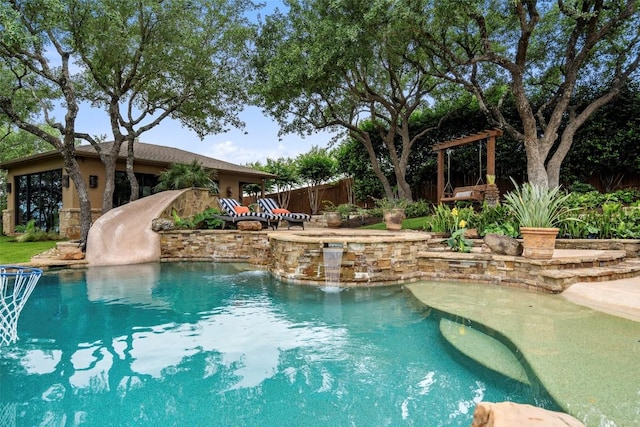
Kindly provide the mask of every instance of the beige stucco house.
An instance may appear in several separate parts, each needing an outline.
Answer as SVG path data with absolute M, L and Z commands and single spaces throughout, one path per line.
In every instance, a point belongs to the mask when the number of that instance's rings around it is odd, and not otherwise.
M 58 231 L 62 235 L 71 239 L 79 237 L 79 199 L 73 182 L 63 169 L 63 159 L 56 150 L 44 153 L 0 163 L 0 168 L 8 172 L 5 190 L 7 197 L 7 209 L 2 211 L 3 230 L 6 235 L 15 232 L 16 226 L 25 224 L 32 218 L 42 228 Z M 159 174 L 175 163 L 190 163 L 195 160 L 204 166 L 217 172 L 215 179 L 218 183 L 221 195 L 241 200 L 244 184 L 264 184 L 264 180 L 274 175 L 246 167 L 170 147 L 142 143 L 138 142 L 135 146 L 135 157 L 134 168 L 140 187 L 141 198 L 152 194 Z M 89 145 L 76 147 L 76 155 L 83 176 L 87 184 L 94 220 L 101 215 L 105 179 L 104 166 L 94 148 Z M 126 143 L 121 149 L 116 168 L 116 189 L 114 193 L 114 207 L 128 202 L 130 190 L 125 173 Z M 110 143 L 104 143 L 104 148 L 108 151 Z

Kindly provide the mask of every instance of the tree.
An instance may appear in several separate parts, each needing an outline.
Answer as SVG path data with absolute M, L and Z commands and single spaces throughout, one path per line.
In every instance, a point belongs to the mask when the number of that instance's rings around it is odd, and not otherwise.
M 174 0 L 159 2 L 155 0 L 124 1 L 116 0 L 71 1 L 70 35 L 77 50 L 78 65 L 82 68 L 82 98 L 95 107 L 103 108 L 109 116 L 114 143 L 106 150 L 90 135 L 83 135 L 95 148 L 104 164 L 106 175 L 102 206 L 103 213 L 111 209 L 115 185 L 115 165 L 122 145 L 127 142 L 127 154 L 126 170 L 132 187 L 131 196 L 134 201 L 139 193 L 133 169 L 134 143 L 145 132 L 156 126 L 169 117 L 180 120 L 183 125 L 193 130 L 202 138 L 207 134 L 223 132 L 229 125 L 238 127 L 242 125 L 237 115 L 247 100 L 245 95 L 247 42 L 251 39 L 254 30 L 243 15 L 255 7 L 249 0 L 203 0 L 196 2 L 188 0 Z
M 313 215 L 319 211 L 319 206 L 321 193 L 319 186 L 334 177 L 336 172 L 336 166 L 335 161 L 328 153 L 326 148 L 320 148 L 314 145 L 311 150 L 298 156 L 296 160 L 298 167 L 298 173 L 300 177 L 307 181 L 308 187 L 308 191 L 310 206 Z
M 406 24 L 406 14 L 413 12 L 406 3 L 388 0 L 359 1 L 290 0 L 288 15 L 277 13 L 267 18 L 257 42 L 257 54 L 254 62 L 257 75 L 255 89 L 259 103 L 278 120 L 284 132 L 309 132 L 314 129 L 334 128 L 345 131 L 366 148 L 373 171 L 380 181 L 387 197 L 393 197 L 395 192 L 374 149 L 373 135 L 377 135 L 387 148 L 394 173 L 398 197 L 412 200 L 412 193 L 406 178 L 407 167 L 414 144 L 431 129 L 425 128 L 411 135 L 409 131 L 409 120 L 419 107 L 423 107 L 430 96 L 435 97 L 438 84 L 424 69 L 424 51 L 416 51 L 412 33 Z M 372 125 L 367 128 L 359 125 L 365 119 Z
M 576 131 L 597 111 L 616 97 L 627 80 L 636 75 L 640 58 L 640 14 L 636 0 L 595 1 L 585 0 L 559 0 L 555 2 L 531 0 L 434 1 L 425 11 L 425 4 L 421 5 L 421 13 L 409 15 L 407 25 L 416 31 L 415 39 L 425 50 L 429 68 L 435 76 L 460 85 L 476 97 L 480 107 L 495 125 L 504 129 L 507 134 L 524 146 L 526 152 L 528 180 L 540 186 L 558 186 L 561 165 L 571 147 Z M 577 89 L 588 86 L 599 87 L 601 95 L 584 104 L 575 94 Z M 511 120 L 503 114 L 502 105 L 512 97 L 519 120 Z
M 637 153 L 640 145 L 640 85 L 637 81 L 623 87 L 618 97 L 611 103 L 601 108 L 598 113 L 592 116 L 576 133 L 572 150 L 567 156 L 563 170 L 563 177 L 568 176 L 574 180 L 585 182 L 593 175 L 597 176 L 604 191 L 609 192 L 616 190 L 626 176 L 640 171 L 640 158 Z M 588 94 L 584 94 L 594 99 L 598 94 Z
M 218 193 L 218 187 L 212 178 L 216 176 L 215 171 L 204 168 L 196 159 L 192 163 L 188 164 L 177 163 L 172 165 L 166 170 L 159 175 L 158 183 L 154 190 L 158 191 L 173 190 L 188 188 L 207 188 L 214 193 Z
M 0 114 L 15 126 L 49 143 L 62 155 L 65 169 L 73 181 L 79 198 L 81 239 L 85 241 L 91 222 L 91 206 L 85 180 L 81 174 L 75 157 L 76 133 L 75 123 L 79 108 L 77 89 L 73 82 L 71 67 L 74 48 L 68 44 L 65 29 L 69 27 L 69 3 L 59 0 L 8 0 L 0 3 L 0 96 Z M 54 101 L 60 101 L 65 112 L 62 121 L 51 115 Z M 46 123 L 50 128 L 39 127 L 38 123 Z
M 262 170 L 276 175 L 276 178 L 267 180 L 268 185 L 278 194 L 278 203 L 280 207 L 287 208 L 290 201 L 291 192 L 294 186 L 300 182 L 300 178 L 296 161 L 290 158 L 285 158 L 281 157 L 277 159 L 267 159 L 266 164 Z

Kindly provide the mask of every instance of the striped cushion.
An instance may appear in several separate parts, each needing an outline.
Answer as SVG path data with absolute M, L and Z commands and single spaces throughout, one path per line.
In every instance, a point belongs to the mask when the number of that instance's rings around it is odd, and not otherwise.
M 219 198 L 219 203 L 225 212 L 230 216 L 237 216 L 235 209 L 236 206 L 240 206 L 240 204 L 235 199 L 227 198 L 221 198 L 220 200 Z
M 279 218 L 285 220 L 289 220 L 297 222 L 304 221 L 308 221 L 312 218 L 310 215 L 303 213 L 287 213 L 285 214 L 278 214 Z M 263 211 L 267 212 L 272 213 L 274 209 L 280 209 L 277 203 L 274 199 L 268 198 L 262 198 L 258 199 L 258 203 Z
M 260 198 L 262 199 L 258 199 L 258 203 L 262 210 L 266 212 L 272 213 L 274 209 L 278 209 L 279 207 L 276 201 L 270 198 Z
M 229 198 L 219 198 L 219 203 L 227 215 L 235 219 L 248 218 L 265 219 L 263 220 L 268 221 L 276 220 L 279 218 L 276 215 L 265 213 L 248 212 L 239 214 L 236 212 L 235 207 L 242 207 L 237 200 Z

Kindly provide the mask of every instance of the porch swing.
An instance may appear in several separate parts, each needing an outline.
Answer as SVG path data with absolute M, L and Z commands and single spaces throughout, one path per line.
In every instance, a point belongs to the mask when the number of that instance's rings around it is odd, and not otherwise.
M 487 156 L 486 175 L 495 175 L 495 146 L 496 136 L 500 136 L 504 133 L 498 129 L 487 130 L 468 136 L 435 144 L 432 149 L 438 154 L 437 203 L 445 202 L 466 201 L 483 202 L 487 186 L 484 182 L 483 175 L 482 150 L 484 140 L 488 140 L 486 145 Z M 451 181 L 451 161 L 452 147 L 465 145 L 476 142 L 480 143 L 478 151 L 479 155 L 479 176 L 475 185 L 469 186 L 457 187 L 453 188 Z M 444 181 L 444 158 L 445 152 L 447 155 L 447 181 L 445 185 Z

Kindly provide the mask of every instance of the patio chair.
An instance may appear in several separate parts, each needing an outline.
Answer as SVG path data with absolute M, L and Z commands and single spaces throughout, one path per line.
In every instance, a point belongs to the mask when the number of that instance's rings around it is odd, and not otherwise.
M 310 215 L 303 213 L 292 213 L 286 209 L 280 208 L 278 204 L 274 199 L 268 198 L 261 198 L 257 200 L 260 207 L 263 212 L 278 216 L 280 220 L 283 220 L 287 221 L 288 229 L 292 226 L 300 226 L 304 230 L 304 222 L 311 219 Z
M 236 226 L 237 223 L 243 221 L 260 221 L 264 227 L 269 225 L 273 230 L 277 229 L 279 221 L 279 217 L 276 215 L 264 212 L 251 212 L 248 207 L 242 206 L 237 200 L 230 198 L 220 198 L 219 203 L 226 215 L 218 215 L 217 217 L 225 222 L 225 226 L 229 224 Z

